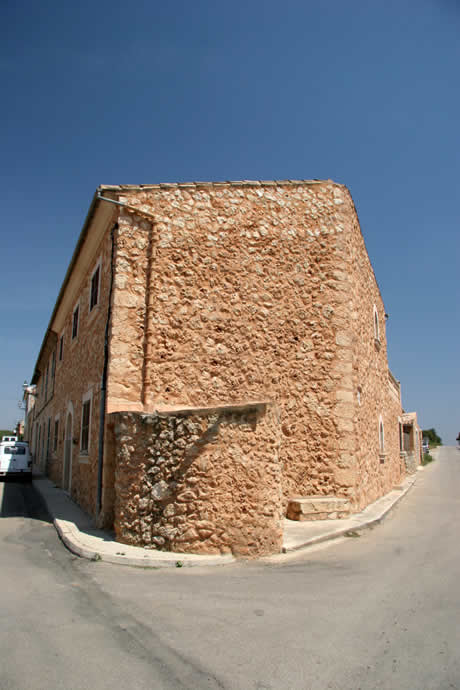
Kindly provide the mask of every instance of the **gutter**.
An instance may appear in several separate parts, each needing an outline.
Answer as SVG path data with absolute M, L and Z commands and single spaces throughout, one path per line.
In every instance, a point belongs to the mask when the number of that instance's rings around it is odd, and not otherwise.
M 112 309 L 112 297 L 114 277 L 114 263 L 115 233 L 118 228 L 118 223 L 115 223 L 111 231 L 111 249 L 110 282 L 107 315 L 105 328 L 104 343 L 104 357 L 103 370 L 101 380 L 100 415 L 99 422 L 98 457 L 97 488 L 96 501 L 96 519 L 98 519 L 102 508 L 103 470 L 104 450 L 104 438 L 105 430 L 107 379 L 109 352 L 109 333 Z
M 141 217 L 148 219 L 149 221 L 157 219 L 154 214 L 144 211 L 134 206 L 129 205 L 129 204 L 112 199 L 104 197 L 102 194 L 98 193 L 96 198 L 101 201 L 105 201 L 114 204 L 130 211 Z
M 107 316 L 106 320 L 104 342 L 104 359 L 103 370 L 101 380 L 101 388 L 99 426 L 98 453 L 97 490 L 96 495 L 96 519 L 99 523 L 102 509 L 104 454 L 105 424 L 106 416 L 107 382 L 109 351 L 109 334 L 112 310 L 112 299 L 114 276 L 115 233 L 118 228 L 118 223 L 115 223 L 111 231 L 111 250 L 110 281 Z M 95 197 L 95 201 L 105 201 L 126 209 L 138 215 L 146 218 L 151 222 L 154 216 L 137 208 L 116 200 L 105 197 L 98 190 Z

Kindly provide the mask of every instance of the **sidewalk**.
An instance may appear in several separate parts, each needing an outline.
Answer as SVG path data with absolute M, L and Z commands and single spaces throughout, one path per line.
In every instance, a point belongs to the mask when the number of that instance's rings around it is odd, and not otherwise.
M 232 555 L 198 555 L 158 551 L 117 543 L 112 533 L 95 528 L 92 519 L 73 502 L 64 491 L 57 487 L 49 479 L 38 477 L 33 479 L 33 485 L 42 497 L 55 527 L 63 542 L 72 553 L 90 560 L 147 568 L 206 566 L 226 565 L 238 561 Z M 337 538 L 369 528 L 381 522 L 389 512 L 411 488 L 416 481 L 417 473 L 405 479 L 400 486 L 375 502 L 361 512 L 346 520 L 327 520 L 311 522 L 284 521 L 284 534 L 282 554 L 276 556 L 278 561 L 284 554 Z
M 299 522 L 285 519 L 284 526 L 283 554 L 344 536 L 348 533 L 355 533 L 372 527 L 380 523 L 413 486 L 416 481 L 417 473 L 406 478 L 398 487 L 368 506 L 367 508 L 347 519 L 327 520 L 308 522 Z M 420 466 L 419 471 L 424 469 Z

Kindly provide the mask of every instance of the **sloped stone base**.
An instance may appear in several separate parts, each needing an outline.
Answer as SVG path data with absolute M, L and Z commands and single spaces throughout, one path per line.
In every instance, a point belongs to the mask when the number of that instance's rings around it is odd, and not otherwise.
M 279 412 L 274 404 L 262 401 L 209 407 L 165 408 L 148 413 L 118 411 L 110 414 L 116 452 L 114 522 L 116 540 L 122 543 L 163 551 L 202 554 L 232 554 L 239 557 L 254 557 L 279 553 L 282 547 L 283 525 L 281 485 L 281 465 L 279 457 Z
M 286 516 L 289 520 L 304 521 L 308 521 L 347 518 L 350 514 L 351 508 L 350 503 L 347 499 L 330 496 L 312 496 L 295 498 L 289 500 Z

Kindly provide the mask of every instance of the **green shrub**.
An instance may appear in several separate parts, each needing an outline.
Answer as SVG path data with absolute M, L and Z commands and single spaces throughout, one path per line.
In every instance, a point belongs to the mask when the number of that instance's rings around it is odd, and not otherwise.
M 431 429 L 422 430 L 422 434 L 423 438 L 427 438 L 429 441 L 431 446 L 435 446 L 442 445 L 442 441 L 441 437 L 437 434 L 435 429 L 431 427 Z
M 432 455 L 428 453 L 424 453 L 422 456 L 422 460 L 421 463 L 422 465 L 426 465 L 433 461 L 434 459 Z

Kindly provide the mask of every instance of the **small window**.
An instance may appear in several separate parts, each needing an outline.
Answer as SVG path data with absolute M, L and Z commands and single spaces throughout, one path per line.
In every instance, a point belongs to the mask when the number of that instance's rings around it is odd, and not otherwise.
M 79 305 L 77 305 L 74 310 L 73 314 L 72 325 L 72 340 L 76 338 L 78 334 L 79 318 Z
M 58 357 L 59 361 L 62 361 L 63 357 L 64 338 L 64 334 L 62 334 L 59 341 L 59 353 Z
M 93 273 L 91 278 L 90 295 L 90 311 L 98 304 L 99 300 L 100 278 L 100 263 Z
M 381 455 L 385 454 L 385 446 L 384 431 L 384 427 L 382 418 L 380 418 L 379 425 L 379 450 Z
M 26 451 L 24 446 L 6 446 L 8 447 L 4 447 L 4 454 L 15 455 L 25 455 Z
M 46 455 L 47 459 L 49 456 L 50 450 L 51 430 L 51 418 L 48 418 L 47 431 L 46 453 Z
M 81 436 L 80 451 L 83 453 L 88 453 L 89 449 L 89 434 L 90 424 L 91 402 L 91 398 L 83 402 L 82 411 Z
M 59 424 L 59 419 L 55 419 L 54 427 L 53 448 L 53 452 L 57 451 L 58 444 Z
M 37 446 L 38 422 L 35 422 L 34 426 L 32 442 L 32 446 L 33 452 L 36 452 Z
M 374 305 L 374 336 L 377 341 L 381 340 L 380 339 L 379 319 L 377 309 Z
M 49 368 L 49 364 L 48 364 L 46 369 L 44 385 L 44 398 L 45 402 L 46 402 L 48 394 L 48 384 Z

